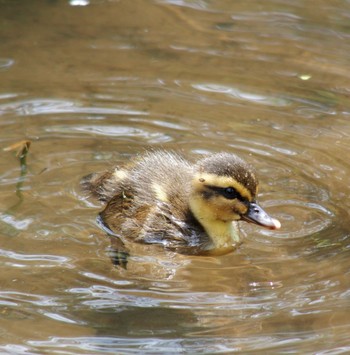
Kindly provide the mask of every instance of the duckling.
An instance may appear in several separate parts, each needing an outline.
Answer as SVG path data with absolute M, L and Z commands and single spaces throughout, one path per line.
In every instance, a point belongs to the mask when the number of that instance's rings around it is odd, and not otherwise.
M 82 181 L 82 187 L 107 205 L 98 216 L 105 230 L 126 240 L 150 244 L 162 244 L 165 248 L 184 254 L 222 254 L 233 250 L 240 241 L 239 231 L 237 221 L 243 220 L 271 229 L 279 229 L 281 225 L 279 221 L 269 216 L 256 202 L 258 182 L 254 169 L 238 156 L 228 153 L 215 153 L 192 164 L 176 153 L 165 151 L 150 151 L 133 159 L 124 166 L 111 169 L 104 172 L 86 176 Z

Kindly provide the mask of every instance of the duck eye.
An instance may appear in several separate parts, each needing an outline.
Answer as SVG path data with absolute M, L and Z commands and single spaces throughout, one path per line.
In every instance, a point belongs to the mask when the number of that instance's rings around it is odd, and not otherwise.
M 239 194 L 238 193 L 235 189 L 231 187 L 227 187 L 222 190 L 222 194 L 225 198 L 230 199 L 232 199 L 239 198 Z

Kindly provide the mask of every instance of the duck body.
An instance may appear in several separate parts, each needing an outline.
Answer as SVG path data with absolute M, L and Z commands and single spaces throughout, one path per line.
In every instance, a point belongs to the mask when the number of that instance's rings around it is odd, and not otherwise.
M 242 219 L 273 229 L 279 228 L 279 222 L 266 214 L 255 202 L 257 183 L 254 170 L 236 155 L 225 153 L 217 153 L 192 164 L 176 153 L 164 151 L 152 151 L 136 157 L 122 167 L 117 167 L 98 174 L 91 174 L 82 180 L 82 187 L 107 205 L 99 216 L 105 229 L 126 240 L 150 244 L 160 244 L 168 249 L 187 254 L 225 253 L 233 249 L 239 241 L 239 231 L 236 221 Z

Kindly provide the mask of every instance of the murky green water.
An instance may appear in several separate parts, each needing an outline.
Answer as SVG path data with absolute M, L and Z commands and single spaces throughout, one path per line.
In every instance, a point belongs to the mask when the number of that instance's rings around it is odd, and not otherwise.
M 350 352 L 350 274 L 349 179 L 350 91 L 349 69 L 350 57 L 350 1 L 279 1 L 224 1 L 214 0 L 152 1 L 104 0 L 38 1 L 0 0 L 0 147 L 4 148 L 23 139 L 33 141 L 27 159 L 27 172 L 20 195 L 24 199 L 18 206 L 19 161 L 12 152 L 1 151 L 0 158 L 0 316 L 0 352 L 8 354 L 191 353 L 303 353 L 338 354 Z M 85 175 L 127 160 L 134 154 L 149 147 L 175 149 L 194 157 L 221 150 L 238 153 L 259 170 L 261 204 L 282 222 L 283 228 L 276 233 L 242 223 L 246 241 L 233 253 L 215 258 L 175 255 L 139 245 L 131 256 L 126 270 L 112 265 L 109 254 L 110 241 L 96 225 L 95 218 L 102 205 L 84 196 L 79 187 L 79 180 Z

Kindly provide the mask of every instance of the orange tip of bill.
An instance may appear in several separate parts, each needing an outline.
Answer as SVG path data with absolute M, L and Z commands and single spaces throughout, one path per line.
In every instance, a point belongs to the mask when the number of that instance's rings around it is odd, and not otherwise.
M 274 229 L 280 229 L 281 227 L 281 222 L 280 224 L 279 220 L 272 218 L 272 221 L 274 225 Z

